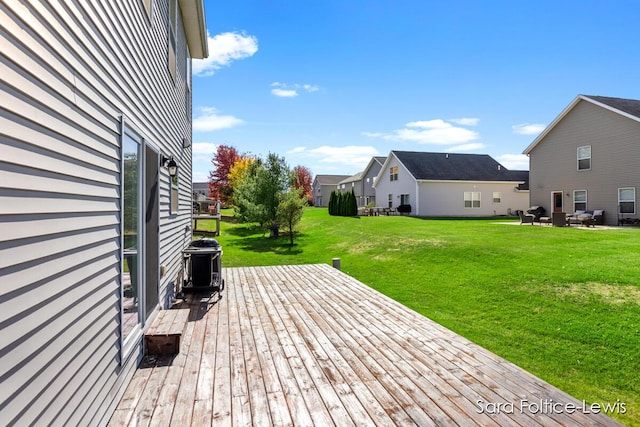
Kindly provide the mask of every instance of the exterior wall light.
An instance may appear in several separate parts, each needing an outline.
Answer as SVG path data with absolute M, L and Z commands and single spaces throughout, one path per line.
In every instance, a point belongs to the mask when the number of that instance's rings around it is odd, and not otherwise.
M 173 158 L 174 157 L 165 157 L 163 154 L 162 159 L 162 165 L 166 167 L 168 171 L 169 174 L 172 178 L 176 176 L 178 167 L 177 164 Z

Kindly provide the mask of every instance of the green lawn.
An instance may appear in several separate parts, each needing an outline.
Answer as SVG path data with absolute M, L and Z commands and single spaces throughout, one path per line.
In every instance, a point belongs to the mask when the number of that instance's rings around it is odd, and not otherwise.
M 457 219 L 424 219 L 402 216 L 349 218 L 328 216 L 326 209 L 308 208 L 303 217 L 294 247 L 289 247 L 287 236 L 275 241 L 253 226 L 224 221 L 219 241 L 224 248 L 223 267 L 285 264 L 330 263 L 333 257 L 339 257 L 344 272 L 531 372 L 587 403 L 625 403 L 626 413 L 611 415 L 627 425 L 640 425 L 640 229 L 631 228 L 607 230 L 499 224 L 500 219 L 461 220 Z

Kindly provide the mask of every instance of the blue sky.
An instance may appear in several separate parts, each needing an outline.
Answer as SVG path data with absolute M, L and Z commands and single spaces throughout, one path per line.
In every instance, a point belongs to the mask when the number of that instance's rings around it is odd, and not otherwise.
M 373 155 L 386 155 L 392 150 L 477 153 L 488 154 L 511 169 L 528 169 L 528 161 L 521 153 L 535 138 L 578 94 L 640 99 L 640 56 L 638 51 L 640 0 L 535 0 L 416 1 L 396 0 L 305 0 L 293 1 L 237 0 L 226 2 L 205 0 L 210 58 L 193 62 L 194 181 L 206 181 L 211 166 L 210 159 L 220 143 L 236 147 L 240 152 L 263 156 L 271 152 L 284 156 L 289 166 L 304 165 L 315 174 L 355 174 L 363 169 Z

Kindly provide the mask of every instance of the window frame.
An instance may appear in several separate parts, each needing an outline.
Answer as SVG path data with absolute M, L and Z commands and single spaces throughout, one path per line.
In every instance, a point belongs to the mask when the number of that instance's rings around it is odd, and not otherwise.
M 170 207 L 170 215 L 177 215 L 179 212 L 180 203 L 179 202 L 179 178 L 177 173 L 175 177 L 169 176 L 169 185 Z
M 391 182 L 396 181 L 398 181 L 398 167 L 397 165 L 395 166 L 390 166 L 389 172 L 390 174 L 390 180 Z
M 481 208 L 481 192 L 473 191 L 465 191 L 463 196 L 464 198 L 464 209 L 477 209 Z
M 577 161 L 577 171 L 584 171 L 591 170 L 592 161 L 592 146 L 590 145 L 584 145 L 586 146 L 581 146 L 577 147 L 576 157 Z M 581 150 L 583 151 L 585 150 L 588 149 L 588 157 L 584 156 L 585 157 L 581 157 Z M 588 160 L 588 167 L 581 167 L 581 161 L 583 162 L 585 161 Z
M 573 211 L 575 212 L 579 210 L 584 211 L 588 210 L 587 209 L 588 204 L 588 191 L 585 189 L 581 190 L 574 190 L 573 193 L 573 199 L 572 197 L 573 205 Z M 580 200 L 577 200 L 577 197 L 576 197 L 578 193 L 584 193 L 584 201 Z M 580 204 L 584 204 L 584 208 L 578 208 L 577 205 Z
M 619 187 L 618 190 L 618 208 L 620 214 L 636 214 L 636 187 Z M 633 199 L 622 199 L 621 194 L 623 190 L 631 190 L 633 193 Z M 622 203 L 633 203 L 633 209 L 631 212 L 622 210 Z
M 493 192 L 492 197 L 493 203 L 499 204 L 502 203 L 502 193 L 500 192 Z
M 409 205 L 410 203 L 410 194 L 401 194 L 400 197 L 400 205 Z

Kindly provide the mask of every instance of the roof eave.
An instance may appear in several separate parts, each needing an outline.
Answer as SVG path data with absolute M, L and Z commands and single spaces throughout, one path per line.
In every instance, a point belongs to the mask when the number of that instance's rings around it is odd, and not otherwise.
M 198 59 L 203 59 L 208 57 L 208 51 L 207 34 L 204 4 L 204 0 L 179 0 L 180 9 L 181 9 L 186 38 L 191 58 Z

